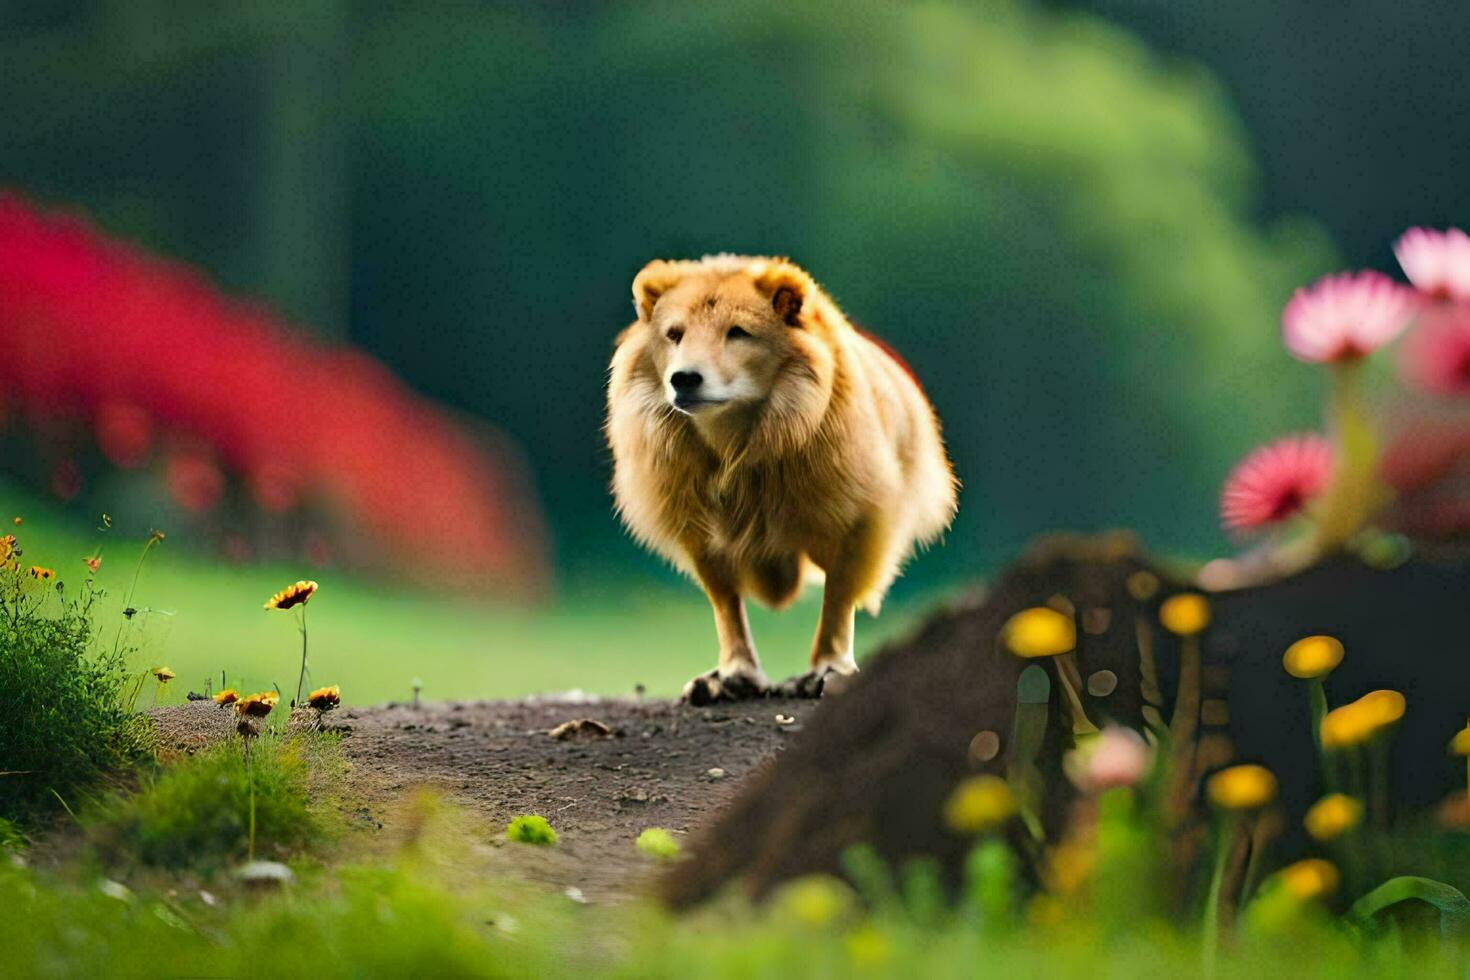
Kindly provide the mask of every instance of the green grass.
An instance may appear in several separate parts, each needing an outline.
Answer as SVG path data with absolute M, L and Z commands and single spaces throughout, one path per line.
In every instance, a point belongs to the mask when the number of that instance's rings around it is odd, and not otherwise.
M 342 771 L 334 736 L 314 734 L 290 737 L 267 733 L 246 743 L 236 736 L 147 775 L 137 792 L 106 801 L 84 817 L 92 840 L 109 864 L 139 863 L 151 866 L 208 870 L 251 857 L 278 859 L 329 842 L 340 828 L 329 814 Z M 233 724 L 233 713 L 220 709 L 222 728 Z
M 440 806 L 426 808 L 417 833 L 383 866 L 299 867 L 296 886 L 257 892 L 223 879 L 201 888 L 189 879 L 148 883 L 84 873 L 64 876 L 0 860 L 0 938 L 8 970 L 18 976 L 149 975 L 360 977 L 364 976 L 825 977 L 874 976 L 972 977 L 1075 976 L 1131 978 L 1197 976 L 1203 971 L 1198 930 L 1120 908 L 1071 907 L 1065 916 L 1042 919 L 995 912 L 972 880 L 969 899 L 950 910 L 932 894 L 933 884 L 891 889 L 891 897 L 866 910 L 847 887 L 830 879 L 807 879 L 789 886 L 762 910 L 729 896 L 686 918 L 673 918 L 645 902 L 624 906 L 582 906 L 548 888 L 488 876 L 466 846 L 465 815 Z M 1432 929 L 1403 927 L 1375 938 L 1339 926 L 1320 908 L 1311 905 L 1275 931 L 1242 925 L 1217 960 L 1217 977 L 1464 976 L 1466 954 L 1462 945 L 1440 942 Z
M 301 645 L 294 615 L 260 608 L 267 596 L 301 577 L 318 579 L 322 588 L 308 606 L 312 685 L 341 684 L 345 705 L 411 698 L 413 679 L 421 678 L 424 699 L 493 698 L 578 689 L 605 695 L 627 694 L 641 683 L 652 696 L 675 695 L 688 678 L 715 665 L 714 627 L 704 595 L 692 584 L 619 583 L 611 568 L 604 589 L 583 588 L 535 606 L 469 600 L 360 583 L 341 573 L 298 566 L 233 566 L 198 556 L 183 533 L 173 533 L 149 554 L 132 604 L 141 610 L 133 636 L 142 649 L 131 659 L 136 669 L 167 663 L 179 676 L 160 696 L 160 703 L 176 702 L 226 671 L 229 685 L 247 692 L 278 685 L 289 697 L 295 686 Z M 13 488 L 0 482 L 0 515 L 24 514 L 22 534 L 28 561 L 53 566 L 69 585 L 83 580 L 82 560 L 104 537 L 65 519 Z M 813 590 L 794 608 L 778 614 L 754 607 L 750 616 L 767 672 L 775 680 L 803 671 L 820 604 Z M 98 621 L 105 631 L 116 629 L 142 541 L 106 539 L 98 582 L 108 593 L 99 603 Z M 879 620 L 859 617 L 859 655 L 913 624 L 924 603 L 918 601 L 888 609 Z M 155 694 L 151 684 L 143 691 L 145 707 Z
M 126 649 L 95 642 L 91 592 L 81 587 L 62 593 L 54 580 L 39 580 L 27 571 L 31 557 L 23 547 L 19 568 L 0 566 L 0 817 L 23 821 L 64 804 L 111 771 L 147 755 L 151 748 L 151 727 L 129 709 L 134 688 L 126 669 Z

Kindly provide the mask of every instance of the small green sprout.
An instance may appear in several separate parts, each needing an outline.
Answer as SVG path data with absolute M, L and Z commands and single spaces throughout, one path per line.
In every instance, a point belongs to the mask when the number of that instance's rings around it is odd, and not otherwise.
M 533 814 L 517 816 L 507 826 L 506 834 L 509 840 L 542 846 L 548 846 L 556 843 L 558 836 L 545 817 Z
M 637 848 L 644 853 L 659 860 L 672 860 L 677 857 L 680 851 L 680 846 L 670 831 L 664 828 L 652 827 L 642 831 L 635 842 Z

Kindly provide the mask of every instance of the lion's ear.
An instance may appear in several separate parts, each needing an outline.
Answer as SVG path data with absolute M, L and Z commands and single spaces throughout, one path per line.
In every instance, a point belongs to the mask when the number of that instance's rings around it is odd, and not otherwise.
M 799 267 L 783 258 L 759 263 L 752 271 L 757 287 L 768 297 L 777 316 L 790 326 L 800 326 L 802 313 L 815 289 L 815 284 L 809 275 Z
M 684 274 L 683 263 L 655 260 L 650 262 L 638 273 L 633 282 L 632 290 L 635 309 L 640 320 L 649 321 L 654 306 L 662 295 L 678 283 Z

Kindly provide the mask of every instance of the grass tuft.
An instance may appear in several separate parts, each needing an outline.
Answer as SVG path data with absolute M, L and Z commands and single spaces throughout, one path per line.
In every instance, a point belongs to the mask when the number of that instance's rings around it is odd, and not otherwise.
M 645 854 L 657 859 L 666 861 L 676 859 L 680 852 L 680 846 L 670 831 L 664 828 L 652 827 L 644 830 L 640 833 L 635 842 L 636 847 Z
M 42 581 L 17 568 L 0 566 L 0 711 L 0 817 L 25 824 L 61 807 L 73 808 L 79 794 L 87 793 L 104 775 L 147 758 L 152 748 L 152 729 L 147 720 L 132 709 L 126 649 L 99 649 L 92 607 L 98 594 L 87 584 L 76 598 L 69 598 L 62 582 Z
M 516 817 L 508 824 L 506 834 L 509 840 L 541 846 L 548 846 L 556 843 L 558 836 L 545 817 L 538 815 L 522 815 Z
M 334 783 L 339 765 L 336 737 L 325 733 L 283 737 L 268 733 L 246 743 L 234 738 L 162 768 L 147 778 L 137 793 L 116 798 L 92 815 L 90 835 L 104 857 L 113 862 L 131 861 L 151 866 L 210 868 L 252 856 L 289 856 L 335 836 L 336 827 L 321 803 L 324 788 Z

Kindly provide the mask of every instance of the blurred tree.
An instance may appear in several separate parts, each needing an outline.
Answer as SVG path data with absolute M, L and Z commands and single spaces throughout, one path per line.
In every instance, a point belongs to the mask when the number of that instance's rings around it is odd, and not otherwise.
M 988 4 L 983 15 L 955 8 L 862 3 L 788 5 L 773 1 L 730 5 L 639 4 L 568 16 L 476 7 L 427 22 L 407 7 L 361 34 L 355 51 L 356 165 L 354 331 L 420 383 L 503 422 L 529 445 L 561 532 L 583 544 L 608 533 L 596 399 L 611 337 L 628 318 L 627 284 L 645 259 L 725 250 L 788 253 L 811 268 L 855 318 L 888 338 L 912 361 L 940 409 L 966 492 L 947 555 L 925 568 L 974 569 L 1046 526 L 1130 524 L 1173 546 L 1213 542 L 1214 491 L 1232 455 L 1269 430 L 1312 420 L 1275 338 L 1278 307 L 1293 285 L 1326 263 L 1321 238 L 1301 223 L 1261 232 L 1245 215 L 1253 204 L 1254 176 L 1237 123 L 1207 75 L 1159 65 L 1127 35 L 1088 19 L 1039 17 L 1009 3 Z
M 373 3 L 315 0 L 271 6 L 210 5 L 183 21 L 161 7 L 101 1 L 17 16 L 0 49 L 15 112 L 0 127 L 0 159 L 22 188 L 89 207 L 107 227 L 203 264 L 234 290 L 265 296 L 293 316 L 336 327 L 342 271 L 350 254 L 349 336 L 386 359 L 416 388 L 493 420 L 526 446 L 561 542 L 563 568 L 597 574 L 646 559 L 616 529 L 605 488 L 608 466 L 599 431 L 603 374 L 613 335 L 630 317 L 628 283 L 646 259 L 726 250 L 791 254 L 825 283 L 854 318 L 888 339 L 912 362 L 939 408 L 966 491 L 949 548 L 923 563 L 918 579 L 990 565 L 1041 528 L 1130 524 L 1169 547 L 1213 547 L 1216 485 L 1235 454 L 1267 433 L 1312 422 L 1310 395 L 1275 341 L 1278 309 L 1293 285 L 1327 265 L 1330 254 L 1316 228 L 1298 220 L 1261 227 L 1256 177 L 1239 123 L 1212 78 L 1189 66 L 1162 63 L 1126 33 L 1090 18 L 1042 13 L 1019 3 L 896 5 L 885 2 L 558 5 Z

